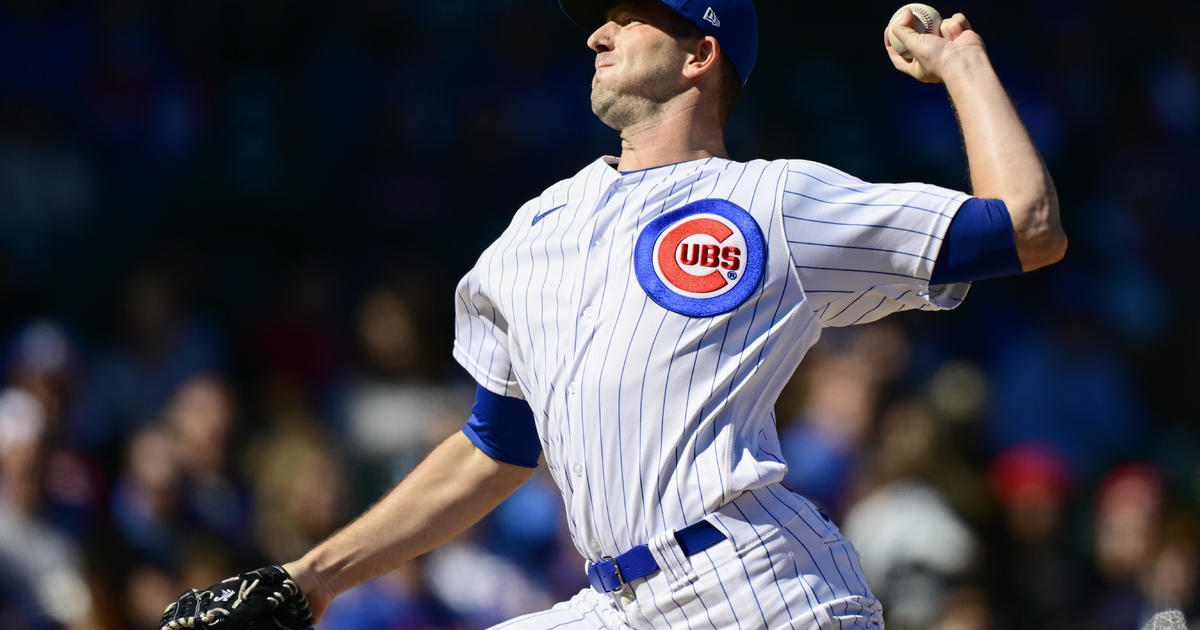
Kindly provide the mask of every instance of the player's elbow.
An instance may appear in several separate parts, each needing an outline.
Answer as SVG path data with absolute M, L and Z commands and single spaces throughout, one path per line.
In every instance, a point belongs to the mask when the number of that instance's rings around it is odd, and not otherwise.
M 1059 227 L 1055 226 L 1042 232 L 1020 239 L 1018 243 L 1018 255 L 1021 261 L 1023 271 L 1028 272 L 1057 263 L 1065 256 L 1068 244 L 1068 240 L 1064 231 Z
M 1052 194 L 1035 203 L 1019 215 L 1023 220 L 1014 221 L 1014 233 L 1017 249 L 1023 270 L 1027 272 L 1054 264 L 1064 258 L 1068 245 L 1068 239 L 1059 219 L 1057 198 Z

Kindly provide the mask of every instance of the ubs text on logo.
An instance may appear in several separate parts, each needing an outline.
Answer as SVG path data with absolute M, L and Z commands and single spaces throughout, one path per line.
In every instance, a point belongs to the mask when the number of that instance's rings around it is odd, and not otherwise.
M 662 307 L 682 314 L 700 317 L 716 315 L 733 309 L 747 300 L 759 283 L 765 262 L 765 247 L 761 231 L 757 223 L 745 210 L 726 200 L 707 199 L 687 205 L 656 218 L 639 235 L 634 257 L 635 270 L 639 283 L 650 297 Z

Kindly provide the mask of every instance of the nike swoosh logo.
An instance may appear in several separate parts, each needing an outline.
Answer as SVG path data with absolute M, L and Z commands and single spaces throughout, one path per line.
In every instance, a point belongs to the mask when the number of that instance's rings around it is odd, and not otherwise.
M 561 205 L 546 211 L 533 217 L 531 225 L 535 225 L 544 218 L 549 215 L 561 209 L 568 204 L 563 204 Z

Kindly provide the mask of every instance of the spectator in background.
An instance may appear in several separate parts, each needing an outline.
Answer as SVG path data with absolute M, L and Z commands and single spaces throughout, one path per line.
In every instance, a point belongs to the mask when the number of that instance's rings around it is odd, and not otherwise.
M 845 535 L 860 550 L 865 577 L 887 608 L 887 626 L 892 630 L 919 630 L 937 627 L 944 621 L 974 628 L 990 619 L 989 603 L 978 586 L 978 572 L 982 569 L 979 537 L 948 502 L 940 485 L 945 482 L 958 483 L 973 472 L 960 461 L 946 455 L 956 450 L 945 443 L 936 420 L 926 404 L 904 400 L 888 408 L 882 416 L 872 489 L 848 510 L 844 522 Z
M 154 629 L 162 608 L 147 607 L 143 599 L 175 588 L 187 579 L 220 581 L 235 563 L 233 559 L 259 558 L 257 541 L 247 534 L 251 531 L 251 499 L 236 469 L 236 460 L 229 451 L 229 436 L 235 429 L 235 401 L 224 383 L 212 376 L 197 376 L 183 382 L 159 415 L 159 421 L 136 430 L 129 442 L 123 463 L 115 478 L 111 509 L 116 537 L 101 569 L 106 598 L 124 603 L 110 613 L 128 627 Z
M 347 511 L 349 484 L 344 473 L 344 466 L 316 423 L 294 417 L 289 420 L 278 421 L 272 430 L 255 441 L 247 454 L 247 473 L 254 482 L 254 503 L 255 507 L 254 537 L 258 547 L 276 562 L 281 561 L 307 549 L 332 533 L 345 518 Z
M 173 439 L 167 430 L 159 426 L 150 426 L 138 430 L 129 440 L 122 467 L 115 477 L 111 511 L 113 523 L 124 545 L 134 550 L 136 554 L 161 566 L 172 566 L 177 561 L 174 552 L 181 539 L 179 512 L 181 499 L 179 486 L 180 470 Z
M 1200 533 L 1200 526 L 1195 515 L 1184 512 L 1171 513 L 1165 520 L 1160 543 L 1153 553 L 1151 562 L 1147 571 L 1140 580 L 1147 604 L 1146 608 L 1151 611 L 1172 610 L 1183 610 L 1189 619 L 1196 619 L 1200 611 Z
M 797 412 L 784 411 L 783 428 L 780 435 L 781 447 L 789 469 L 784 483 L 791 489 L 806 496 L 836 517 L 841 514 L 855 479 L 856 472 L 862 468 L 884 390 L 904 369 L 908 355 L 907 341 L 898 326 L 891 322 L 879 322 L 857 329 L 832 329 L 824 332 L 824 343 L 812 351 L 796 376 L 802 395 Z
M 1160 471 L 1147 463 L 1134 463 L 1117 467 L 1102 480 L 1095 494 L 1093 561 L 1100 582 L 1094 590 L 1098 595 L 1095 615 L 1090 627 L 1099 630 L 1115 630 L 1140 626 L 1156 612 L 1173 609 L 1194 609 L 1196 602 L 1196 530 L 1192 528 L 1180 529 L 1180 525 L 1195 525 L 1186 517 L 1179 518 L 1167 529 L 1167 488 Z
M 92 610 L 93 599 L 85 579 L 82 554 L 74 541 L 45 521 L 41 513 L 47 425 L 45 410 L 40 401 L 27 391 L 9 388 L 0 393 L 0 627 L 45 630 L 85 628 Z
M 461 409 L 470 407 L 473 394 L 470 389 L 455 389 L 437 381 L 435 351 L 421 319 L 424 296 L 419 289 L 402 290 L 395 284 L 385 282 L 368 289 L 355 310 L 353 322 L 358 361 L 348 371 L 342 386 L 338 408 L 339 422 L 357 470 L 356 481 L 371 494 L 360 502 L 360 507 L 405 476 L 432 447 L 462 427 Z
M 1068 627 L 1079 622 L 1079 611 L 1087 607 L 1081 570 L 1073 557 L 1065 520 L 1070 501 L 1073 480 L 1069 461 L 1050 444 L 1030 443 L 1013 447 L 1003 452 L 991 461 L 988 472 L 990 488 L 999 505 L 1003 538 L 995 543 L 994 554 L 997 594 L 1002 604 L 999 608 L 1004 621 L 1003 626 L 1046 630 Z
M 229 451 L 230 436 L 235 429 L 235 403 L 227 386 L 213 376 L 198 376 L 185 381 L 172 397 L 165 411 L 165 423 L 173 441 L 172 449 L 180 470 L 180 496 L 182 515 L 192 529 L 208 532 L 240 548 L 247 548 L 252 542 L 245 539 L 245 532 L 249 529 L 251 501 L 240 475 L 236 474 L 233 458 Z
M 18 386 L 35 395 L 43 406 L 50 424 L 48 429 L 57 434 L 62 428 L 60 424 L 63 411 L 71 404 L 82 357 L 63 327 L 53 321 L 40 319 L 28 322 L 17 331 L 8 349 L 5 364 L 5 378 L 11 385 Z
M 79 380 L 84 375 L 82 349 L 62 325 L 51 320 L 37 319 L 23 325 L 14 336 L 5 356 L 5 378 L 11 386 L 28 392 L 36 398 L 44 412 L 46 442 L 43 513 L 55 526 L 79 539 L 83 539 L 102 522 L 104 480 L 94 459 L 72 442 L 63 417 L 75 403 Z
M 153 423 L 176 390 L 188 379 L 201 374 L 221 373 L 226 358 L 222 333 L 207 322 L 184 311 L 181 303 L 179 279 L 166 270 L 147 265 L 131 273 L 121 290 L 118 310 L 120 325 L 120 339 L 97 352 L 74 419 L 74 432 L 81 445 L 89 451 L 109 458 L 125 438 L 137 429 Z

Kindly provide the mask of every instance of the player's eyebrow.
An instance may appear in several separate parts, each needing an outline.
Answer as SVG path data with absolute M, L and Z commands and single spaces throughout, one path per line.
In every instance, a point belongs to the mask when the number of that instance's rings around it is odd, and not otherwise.
M 623 10 L 627 9 L 629 5 L 633 4 L 633 0 L 619 0 L 619 1 L 611 3 L 605 11 L 605 15 L 610 17 Z
M 608 21 L 615 21 L 619 22 L 622 17 L 628 12 L 627 3 L 619 3 L 605 11 L 605 19 Z
M 614 4 L 606 10 L 605 17 L 607 20 L 620 22 L 620 20 L 632 16 L 642 18 L 647 17 L 647 3 L 643 0 L 624 0 Z

